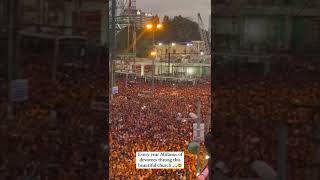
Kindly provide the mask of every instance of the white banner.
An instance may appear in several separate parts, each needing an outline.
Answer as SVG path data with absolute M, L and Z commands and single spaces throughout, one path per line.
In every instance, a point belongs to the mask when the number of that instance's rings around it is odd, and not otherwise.
M 197 141 L 198 140 L 197 135 L 198 135 L 197 132 L 198 134 L 197 129 L 197 123 L 193 123 L 193 141 Z M 200 126 L 200 141 L 204 142 L 204 123 L 201 123 Z
M 136 152 L 136 169 L 184 169 L 184 152 Z

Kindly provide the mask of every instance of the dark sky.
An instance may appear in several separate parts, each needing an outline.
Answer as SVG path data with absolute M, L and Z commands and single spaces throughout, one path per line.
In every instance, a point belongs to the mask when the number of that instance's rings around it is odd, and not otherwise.
M 204 22 L 203 23 L 205 24 L 206 28 L 208 28 L 209 20 L 209 16 L 211 12 L 211 1 L 209 0 L 136 0 L 137 5 L 137 9 L 141 9 L 146 12 L 150 12 L 154 14 L 158 14 L 161 18 L 163 15 L 167 15 L 171 17 L 172 17 L 176 15 L 181 15 L 184 17 L 188 17 L 192 19 L 197 22 L 197 13 L 200 13 Z

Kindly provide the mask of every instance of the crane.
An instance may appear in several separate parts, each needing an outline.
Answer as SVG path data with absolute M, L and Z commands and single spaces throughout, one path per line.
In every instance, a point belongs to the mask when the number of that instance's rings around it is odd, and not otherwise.
M 205 29 L 204 30 L 204 26 L 200 13 L 198 13 L 198 25 L 201 38 L 201 39 L 204 43 L 204 51 L 203 51 L 205 55 L 209 55 L 211 54 L 210 51 L 210 47 L 208 35 Z

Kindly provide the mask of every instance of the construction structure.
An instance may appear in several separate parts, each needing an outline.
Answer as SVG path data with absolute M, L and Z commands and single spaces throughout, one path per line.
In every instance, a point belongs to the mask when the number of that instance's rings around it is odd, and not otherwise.
M 210 51 L 209 36 L 209 32 L 208 34 L 204 27 L 204 24 L 201 17 L 200 13 L 198 13 L 198 21 L 199 31 L 201 39 L 204 43 L 204 48 L 203 52 L 205 55 L 209 55 L 211 54 Z

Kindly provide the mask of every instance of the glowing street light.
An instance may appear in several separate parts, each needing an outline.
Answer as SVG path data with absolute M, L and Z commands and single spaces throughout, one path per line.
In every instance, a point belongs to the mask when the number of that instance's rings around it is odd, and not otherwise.
M 155 51 L 156 47 L 155 46 L 155 33 L 157 29 L 162 29 L 163 25 L 160 23 L 156 24 L 152 24 L 152 22 L 151 22 L 147 24 L 146 23 L 146 28 L 147 30 L 151 30 L 152 32 L 152 42 L 154 50 L 154 51 L 150 53 L 150 55 L 156 57 L 157 53 Z M 155 69 L 154 60 L 156 59 L 153 59 L 152 62 L 152 90 L 154 90 L 154 73 Z M 161 46 L 160 44 L 159 46 Z
M 150 30 L 153 28 L 153 25 L 151 24 L 147 24 L 146 27 L 149 31 Z
M 160 42 L 160 43 L 157 44 L 160 46 L 164 45 Z
M 156 27 L 157 29 L 161 29 L 163 27 L 162 24 L 157 24 Z
M 171 46 L 175 46 L 177 44 L 175 43 L 171 43 Z
M 156 56 L 156 53 L 157 52 L 153 51 L 149 54 L 152 56 Z
M 157 29 L 162 29 L 163 27 L 163 25 L 161 23 L 157 24 L 148 23 L 147 25 L 146 23 L 146 29 L 148 30 L 152 30 L 155 26 L 156 28 Z

